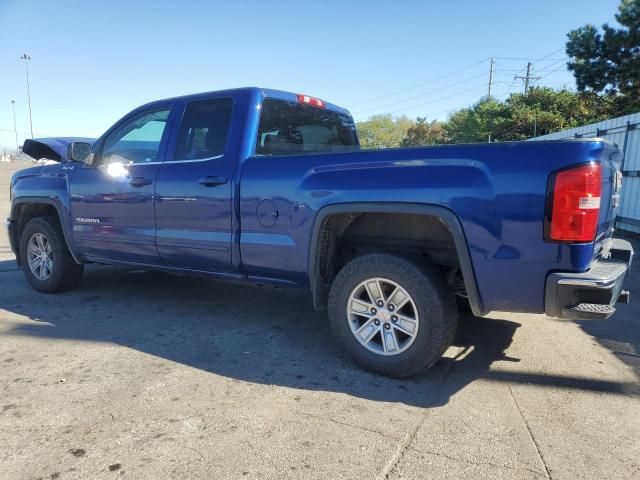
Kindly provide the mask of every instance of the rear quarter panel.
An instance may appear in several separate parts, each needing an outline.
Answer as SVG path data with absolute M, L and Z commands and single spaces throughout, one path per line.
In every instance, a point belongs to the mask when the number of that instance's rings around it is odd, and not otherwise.
M 489 310 L 544 312 L 544 280 L 550 271 L 583 271 L 587 269 L 593 252 L 593 244 L 571 245 L 544 242 L 543 225 L 547 183 L 550 172 L 571 164 L 600 159 L 605 144 L 595 141 L 564 141 L 428 147 L 292 156 L 256 156 L 248 158 L 243 164 L 240 194 L 241 234 L 240 249 L 244 271 L 251 275 L 280 278 L 302 286 L 308 283 L 309 248 L 314 220 L 318 212 L 327 205 L 355 202 L 422 203 L 447 207 L 460 219 L 465 233 L 481 297 Z M 278 220 L 272 227 L 264 227 L 257 219 L 258 208 L 266 200 L 277 206 Z

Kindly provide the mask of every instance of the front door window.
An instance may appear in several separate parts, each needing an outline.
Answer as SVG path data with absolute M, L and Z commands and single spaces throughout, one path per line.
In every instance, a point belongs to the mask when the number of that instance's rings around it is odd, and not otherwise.
M 105 140 L 102 155 L 101 164 L 121 163 L 127 165 L 154 162 L 158 161 L 158 153 L 170 110 L 169 106 L 144 112 L 127 121 L 110 134 Z

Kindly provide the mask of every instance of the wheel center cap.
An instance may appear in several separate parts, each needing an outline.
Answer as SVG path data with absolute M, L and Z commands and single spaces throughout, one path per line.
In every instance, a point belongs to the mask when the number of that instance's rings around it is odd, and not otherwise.
M 386 309 L 380 309 L 378 312 L 378 316 L 382 321 L 387 322 L 389 321 L 391 316 L 389 311 Z

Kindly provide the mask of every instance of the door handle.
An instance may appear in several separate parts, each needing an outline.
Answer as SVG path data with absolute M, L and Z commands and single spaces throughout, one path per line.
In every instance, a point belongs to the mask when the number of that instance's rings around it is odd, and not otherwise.
M 207 176 L 202 178 L 201 178 L 198 183 L 207 187 L 217 186 L 226 184 L 228 180 L 224 177 L 216 176 Z
M 151 180 L 143 177 L 134 177 L 136 178 L 132 178 L 129 182 L 131 186 L 137 187 L 149 185 L 152 183 Z

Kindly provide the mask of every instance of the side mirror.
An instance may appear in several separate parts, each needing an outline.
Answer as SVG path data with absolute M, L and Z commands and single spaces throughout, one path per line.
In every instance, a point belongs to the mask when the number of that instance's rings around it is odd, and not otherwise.
M 69 156 L 71 160 L 84 163 L 87 163 L 87 160 L 92 160 L 93 156 L 91 154 L 91 144 L 84 142 L 73 142 L 70 147 L 70 154 Z

